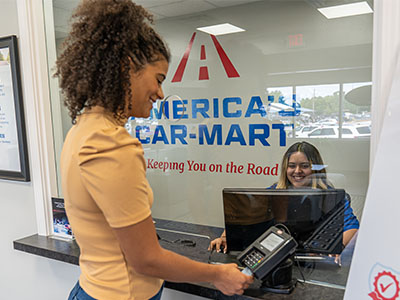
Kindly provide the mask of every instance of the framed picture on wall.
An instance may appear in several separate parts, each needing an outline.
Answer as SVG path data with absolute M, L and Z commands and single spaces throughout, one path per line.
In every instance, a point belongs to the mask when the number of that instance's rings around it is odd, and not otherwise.
M 22 93 L 20 75 L 17 40 L 16 36 L 0 37 L 0 179 L 23 181 L 30 181 L 27 145 Z

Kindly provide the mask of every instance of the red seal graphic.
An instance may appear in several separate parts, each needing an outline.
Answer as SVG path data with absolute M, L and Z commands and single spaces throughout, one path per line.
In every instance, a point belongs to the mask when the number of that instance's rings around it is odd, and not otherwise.
M 373 284 L 376 289 L 368 295 L 375 300 L 395 300 L 399 295 L 400 289 L 399 282 L 395 276 L 391 272 L 383 271 L 376 276 Z

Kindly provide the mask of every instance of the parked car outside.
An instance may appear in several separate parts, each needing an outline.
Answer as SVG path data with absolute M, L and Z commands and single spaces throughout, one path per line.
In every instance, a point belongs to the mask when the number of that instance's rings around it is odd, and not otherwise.
M 303 137 L 308 137 L 308 134 L 313 130 L 319 127 L 316 125 L 306 125 L 299 128 L 301 129 L 297 130 L 296 128 L 296 137 L 302 138 Z
M 320 120 L 315 123 L 318 126 L 336 126 L 338 125 L 338 121 L 335 119 L 331 118 L 328 118 Z
M 371 127 L 367 125 L 355 125 L 353 126 L 349 126 L 353 131 L 354 136 L 357 137 L 369 137 L 371 134 Z
M 368 137 L 371 135 L 370 128 L 369 126 L 358 125 L 352 126 L 347 125 L 342 127 L 342 138 L 353 138 Z M 337 126 L 323 126 L 315 129 L 310 132 L 309 131 L 308 137 L 311 138 L 338 138 L 339 136 L 339 127 Z

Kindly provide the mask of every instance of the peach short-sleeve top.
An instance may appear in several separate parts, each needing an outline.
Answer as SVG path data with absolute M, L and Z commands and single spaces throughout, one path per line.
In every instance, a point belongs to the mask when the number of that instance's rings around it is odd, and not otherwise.
M 62 187 L 67 215 L 77 242 L 80 248 L 80 264 L 81 274 L 79 279 L 81 287 L 92 297 L 101 300 L 136 300 L 149 299 L 157 293 L 163 283 L 161 279 L 145 276 L 137 273 L 126 261 L 112 228 L 119 228 L 129 226 L 142 221 L 151 215 L 151 208 L 153 201 L 153 194 L 146 177 L 146 169 L 142 146 L 138 139 L 131 137 L 124 127 L 123 122 L 119 121 L 101 107 L 94 107 L 78 116 L 76 123 L 68 133 L 64 143 L 61 158 L 61 169 Z

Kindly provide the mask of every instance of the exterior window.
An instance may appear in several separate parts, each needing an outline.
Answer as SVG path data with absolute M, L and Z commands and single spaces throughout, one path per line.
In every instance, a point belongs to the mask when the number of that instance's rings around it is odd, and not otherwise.
M 356 129 L 359 134 L 370 134 L 371 132 L 370 127 L 366 126 L 360 126 L 362 127 L 357 127 Z
M 352 134 L 352 131 L 351 130 L 347 128 L 343 128 L 342 130 L 342 134 L 345 135 L 347 134 L 350 135 Z
M 335 131 L 331 128 L 325 128 L 321 130 L 321 135 L 333 135 L 331 136 L 335 135 Z

